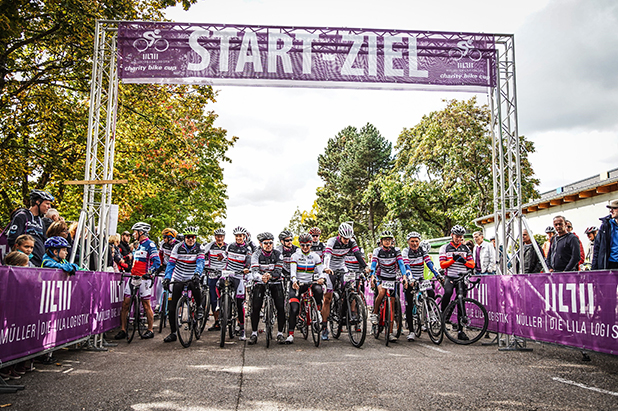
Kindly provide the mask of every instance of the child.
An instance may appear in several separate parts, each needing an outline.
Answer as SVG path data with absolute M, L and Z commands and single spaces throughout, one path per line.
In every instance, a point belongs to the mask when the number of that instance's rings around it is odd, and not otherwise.
M 36 267 L 29 260 L 31 258 L 34 247 L 34 238 L 27 234 L 22 234 L 17 238 L 12 250 L 20 252 L 24 254 L 28 257 L 28 264 L 26 266 L 33 268 Z M 11 265 L 10 263 L 6 265 Z
M 45 240 L 45 247 L 46 251 L 42 261 L 42 268 L 56 268 L 61 269 L 69 275 L 74 275 L 76 271 L 80 270 L 76 264 L 70 263 L 65 260 L 68 254 L 68 250 L 71 247 L 67 240 L 59 236 L 55 236 Z
M 18 251 L 13 251 L 6 255 L 5 260 L 5 265 L 10 266 L 17 266 L 28 267 L 30 262 L 28 255 L 22 252 Z

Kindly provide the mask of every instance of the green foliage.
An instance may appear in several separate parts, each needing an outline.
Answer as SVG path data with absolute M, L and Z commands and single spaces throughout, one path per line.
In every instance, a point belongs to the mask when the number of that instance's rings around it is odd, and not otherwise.
M 534 234 L 534 239 L 535 239 L 541 248 L 543 245 L 547 240 L 547 239 L 546 235 L 542 234 Z

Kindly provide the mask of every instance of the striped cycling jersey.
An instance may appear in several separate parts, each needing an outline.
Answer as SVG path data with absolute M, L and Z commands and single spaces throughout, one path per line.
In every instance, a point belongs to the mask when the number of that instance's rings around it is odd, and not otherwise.
M 357 259 L 355 254 L 349 253 L 345 255 L 344 260 L 345 265 L 348 270 L 353 272 L 357 272 L 361 271 L 360 269 L 360 265 Z M 360 249 L 360 251 L 363 257 L 365 257 L 364 253 L 362 249 Z
M 227 264 L 227 254 L 226 250 L 228 246 L 225 242 L 220 246 L 214 240 L 213 242 L 206 244 L 203 248 L 204 253 L 206 262 L 205 266 L 220 271 L 225 269 Z M 219 255 L 224 257 L 219 261 Z
M 283 260 L 283 272 L 286 277 L 289 277 L 290 271 L 290 267 L 291 257 L 299 248 L 295 245 L 293 243 L 291 248 L 286 248 L 281 245 L 276 246 L 276 250 L 280 252 Z
M 159 251 L 159 255 L 161 262 L 162 265 L 167 265 L 173 248 L 175 248 L 173 247 L 179 243 L 176 239 L 172 239 L 167 243 L 163 242 L 160 247 Z
M 441 263 L 450 259 L 452 259 L 457 255 L 459 255 L 467 261 L 472 261 L 472 254 L 466 245 L 462 243 L 458 246 L 456 246 L 451 242 L 442 246 L 439 251 L 439 259 Z M 454 263 L 445 269 L 445 276 L 457 278 L 467 272 L 467 268 L 462 262 L 455 261 Z
M 155 243 L 148 238 L 141 240 L 138 247 L 135 251 L 134 256 L 134 260 L 131 272 L 132 276 L 142 276 L 152 270 L 153 271 L 159 268 L 161 264 L 161 261 Z
M 246 268 L 250 268 L 251 262 L 251 252 L 249 246 L 244 242 L 241 244 L 234 242 L 227 247 L 227 259 L 226 270 L 230 270 L 236 272 L 242 271 Z M 240 278 L 244 276 L 240 274 L 235 274 L 235 277 Z
M 311 251 L 316 253 L 321 259 L 323 262 L 323 255 L 325 248 L 325 244 L 322 242 L 313 242 L 311 247 Z
M 292 255 L 290 264 L 292 281 L 296 280 L 302 283 L 308 283 L 313 281 L 313 275 L 318 274 L 320 278 L 327 278 L 323 273 L 323 269 L 320 256 L 316 253 L 311 251 L 305 254 L 299 249 Z
M 409 247 L 403 250 L 402 255 L 405 265 L 410 267 L 411 275 L 414 279 L 420 279 L 424 278 L 424 265 L 427 263 L 431 263 L 431 259 L 428 254 L 424 253 L 420 247 L 415 250 L 413 250 Z
M 170 255 L 165 277 L 170 278 L 174 281 L 183 281 L 190 280 L 196 273 L 201 274 L 204 264 L 204 253 L 201 245 L 197 243 L 190 247 L 183 241 L 174 247 Z
M 268 253 L 263 250 L 260 247 L 251 257 L 251 278 L 259 283 L 263 283 L 262 278 L 262 274 L 270 274 L 272 278 L 271 281 L 280 279 L 281 277 L 283 265 L 283 260 L 279 251 L 275 249 Z
M 338 236 L 331 238 L 327 241 L 323 256 L 324 266 L 325 269 L 348 271 L 345 264 L 345 256 L 349 253 L 355 255 L 361 271 L 365 268 L 366 264 L 361 254 L 360 249 L 354 239 L 350 239 L 347 244 L 343 244 L 340 240 Z
M 399 261 L 403 262 L 403 258 L 400 249 L 396 247 L 379 247 L 374 250 L 372 256 L 372 268 L 376 262 L 376 268 L 380 268 L 380 277 L 385 278 L 395 278 L 401 272 L 401 268 L 399 266 Z

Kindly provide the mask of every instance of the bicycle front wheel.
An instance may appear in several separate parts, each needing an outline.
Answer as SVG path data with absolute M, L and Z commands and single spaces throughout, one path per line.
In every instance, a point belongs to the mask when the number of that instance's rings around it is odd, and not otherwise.
M 341 300 L 337 293 L 333 293 L 333 296 L 331 302 L 329 320 L 328 322 L 331 330 L 331 334 L 332 334 L 334 338 L 338 339 L 341 333 L 342 328 L 343 324 L 343 320 L 340 316 Z
M 185 294 L 178 301 L 175 312 L 175 317 L 177 328 L 177 332 L 178 338 L 182 346 L 185 348 L 189 347 L 192 341 L 193 335 L 193 315 L 190 303 Z
M 208 286 L 202 289 L 202 301 L 201 305 L 204 313 L 202 319 L 198 321 L 198 326 L 199 334 L 201 335 L 205 328 L 208 318 L 208 314 L 210 306 L 210 295 Z M 200 338 L 199 337 L 196 333 L 196 338 Z
M 353 346 L 359 348 L 363 345 L 366 337 L 366 329 L 367 325 L 366 308 L 361 297 L 356 294 L 354 294 L 349 297 L 350 308 L 346 317 L 347 319 L 347 327 L 350 340 Z
M 401 302 L 397 296 L 395 299 L 395 303 L 393 307 L 393 333 L 396 339 L 401 336 L 402 332 L 403 317 L 402 316 Z
M 224 347 L 227 329 L 228 318 L 230 311 L 229 294 L 225 293 L 220 301 L 220 327 L 221 325 L 220 334 L 220 347 L 222 348 Z
M 312 298 L 310 304 L 311 304 L 310 311 L 310 319 L 309 319 L 311 330 L 312 338 L 315 346 L 319 348 L 321 338 L 320 333 L 321 324 L 320 323 L 316 300 Z M 305 328 L 308 328 L 307 323 L 305 323 Z
M 388 297 L 388 295 L 385 295 L 384 300 L 385 300 L 384 304 L 384 316 L 385 320 L 384 322 L 385 328 L 384 332 L 385 338 L 385 345 L 388 346 L 390 341 L 391 327 L 393 323 L 392 312 L 391 298 Z
M 308 338 L 309 329 L 308 325 L 311 321 L 310 314 L 307 313 L 308 309 L 304 299 L 301 299 L 301 303 L 297 320 L 298 320 L 298 326 L 305 340 Z
M 441 315 L 441 313 L 436 303 L 432 298 L 428 297 L 425 301 L 425 308 L 423 313 L 428 335 L 433 343 L 438 345 L 442 342 L 443 338 Z
M 140 317 L 139 298 L 135 295 L 133 295 L 130 300 L 129 309 L 127 315 L 127 338 L 127 343 L 131 343 L 131 342 L 134 337 L 135 333 L 139 327 L 140 321 Z
M 448 305 L 442 316 L 442 329 L 447 338 L 456 344 L 467 345 L 472 344 L 482 338 L 486 331 L 488 326 L 488 316 L 486 308 L 476 300 L 468 298 L 463 298 L 461 303 L 456 299 Z
M 162 333 L 162 331 L 166 326 L 167 319 L 168 315 L 168 298 L 169 292 L 166 291 L 163 293 L 161 305 L 159 313 L 160 317 L 159 326 L 159 333 Z
M 269 348 L 272 338 L 273 322 L 274 318 L 273 311 L 272 302 L 271 298 L 267 296 L 266 298 L 265 313 L 265 323 L 266 343 L 266 347 Z

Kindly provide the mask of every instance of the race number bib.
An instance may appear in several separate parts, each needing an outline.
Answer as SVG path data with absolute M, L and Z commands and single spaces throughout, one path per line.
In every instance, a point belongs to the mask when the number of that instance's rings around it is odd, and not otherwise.
M 431 281 L 426 280 L 422 282 L 419 287 L 420 291 L 426 291 L 432 289 L 432 286 Z
M 351 282 L 355 281 L 356 277 L 355 273 L 347 273 L 345 274 L 344 275 L 344 282 Z
M 138 287 L 140 286 L 142 282 L 142 278 L 140 277 L 135 277 L 135 276 L 131 278 L 131 283 L 134 287 Z
M 314 282 L 315 281 L 318 281 L 320 277 L 320 275 L 316 273 L 314 273 L 312 278 Z
M 395 288 L 395 281 L 382 281 L 381 285 L 382 287 L 383 288 L 389 290 L 394 290 Z

